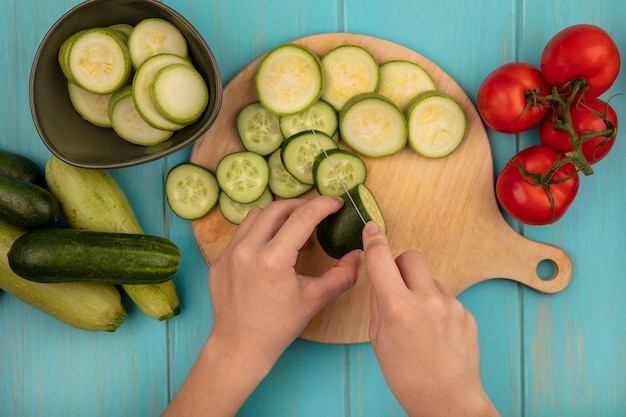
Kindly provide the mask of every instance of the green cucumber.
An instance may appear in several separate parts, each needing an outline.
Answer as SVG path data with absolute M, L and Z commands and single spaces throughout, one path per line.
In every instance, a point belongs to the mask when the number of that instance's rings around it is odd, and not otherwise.
M 128 315 L 122 303 L 120 293 L 114 285 L 82 282 L 51 284 L 36 283 L 23 279 L 13 272 L 9 264 L 7 255 L 14 242 L 23 234 L 24 230 L 0 221 L 0 288 L 18 299 L 68 325 L 80 329 L 88 331 L 103 331 L 114 332 L 121 324 Z
M 59 210 L 59 205 L 57 199 L 46 189 L 38 185 L 4 174 L 0 173 L 0 219 L 18 227 L 26 229 L 33 229 L 51 226 L 56 221 Z
M 33 161 L 27 157 L 10 151 L 0 150 L 0 172 L 13 177 L 38 185 L 43 185 L 43 173 L 39 166 Z
M 401 111 L 405 110 L 406 106 L 410 100 L 422 92 L 436 89 L 436 85 L 430 74 L 418 64 L 409 61 L 401 60 L 394 60 L 383 63 L 380 67 L 380 82 L 377 92 L 393 101 Z
M 207 169 L 201 166 L 190 163 L 181 163 L 170 170 L 166 178 L 165 187 L 166 197 L 168 204 L 173 212 L 180 217 L 184 219 L 191 220 L 197 219 L 209 213 L 217 203 L 220 191 L 215 175 Z
M 45 177 L 50 189 L 60 202 L 61 210 L 71 228 L 105 232 L 144 233 L 122 189 L 108 171 L 102 170 L 81 168 L 70 165 L 53 156 L 48 161 L 45 168 Z M 157 284 L 132 285 L 124 284 L 123 288 L 136 305 L 148 316 L 155 319 L 162 320 L 178 315 L 180 311 L 178 295 L 173 280 Z
M 320 98 L 324 83 L 324 76 L 321 61 L 315 53 L 305 46 L 294 44 L 284 44 L 273 49 L 262 59 L 255 73 L 255 85 L 258 98 L 264 107 L 278 115 L 286 115 L 299 113 L 307 109 Z
M 18 275 L 33 282 L 51 283 L 83 281 L 113 284 L 137 284 L 160 283 L 172 279 L 178 270 L 180 262 L 180 253 L 177 246 L 166 238 L 141 234 L 98 232 L 57 228 L 46 228 L 26 232 L 13 243 L 8 255 L 10 268 Z
M 298 197 L 311 189 L 312 185 L 303 183 L 299 181 L 292 175 L 287 170 L 284 166 L 281 157 L 281 149 L 278 149 L 272 153 L 268 159 L 269 173 L 269 180 L 268 185 L 272 193 L 277 197 L 285 199 Z
M 341 137 L 350 148 L 361 155 L 374 158 L 389 156 L 401 151 L 406 145 L 408 133 L 407 122 L 404 115 L 396 105 L 389 99 L 377 93 L 364 93 L 353 97 L 344 105 L 339 116 Z
M 339 196 L 345 193 L 345 189 L 350 189 L 359 184 L 365 183 L 367 175 L 367 169 L 363 160 L 356 153 L 341 149 L 330 149 L 316 158 L 313 168 L 313 175 L 316 189 L 320 195 Z
M 233 224 L 238 225 L 242 222 L 250 211 L 255 208 L 264 208 L 273 202 L 273 196 L 269 188 L 266 188 L 258 199 L 249 203 L 239 203 L 231 199 L 226 193 L 222 191 L 219 196 L 218 203 L 220 211 L 226 220 Z
M 374 196 L 367 186 L 359 184 L 340 196 L 344 200 L 344 204 L 340 210 L 330 215 L 321 221 L 316 230 L 317 240 L 324 251 L 331 257 L 338 259 L 350 251 L 357 249 L 363 249 L 362 232 L 366 222 L 372 221 L 377 222 L 386 232 L 386 224 L 382 213 Z M 355 209 L 354 204 L 359 209 L 360 215 Z
M 250 203 L 261 197 L 267 187 L 269 179 L 269 168 L 267 162 L 264 157 L 256 153 L 249 151 L 240 151 L 225 155 L 217 164 L 215 175 L 220 188 L 229 198 L 238 203 L 245 204 Z
M 188 58 L 188 46 L 185 37 L 174 24 L 166 20 L 159 18 L 145 18 L 134 26 L 128 37 L 128 47 L 132 63 L 135 68 L 139 68 L 144 61 L 152 56 L 164 53 L 174 54 L 184 58 Z
M 338 114 L 332 106 L 323 100 L 318 100 L 309 108 L 299 113 L 287 116 L 281 116 L 279 119 L 279 125 L 282 136 L 286 139 L 300 132 L 314 130 L 323 132 L 329 136 L 334 137 L 338 130 Z
M 353 45 L 342 45 L 334 48 L 325 54 L 322 60 L 324 75 L 324 86 L 321 97 L 325 101 L 332 105 L 336 111 L 340 111 L 346 102 L 354 96 L 359 94 L 375 92 L 379 84 L 380 72 L 378 63 L 369 51 L 361 46 Z
M 337 144 L 334 139 L 322 132 L 310 131 L 304 131 L 293 136 L 286 140 L 281 148 L 281 159 L 287 171 L 299 181 L 305 184 L 314 185 L 313 170 L 313 166 L 316 159 L 323 151 L 338 148 Z
M 238 114 L 236 122 L 237 131 L 242 144 L 246 150 L 258 153 L 265 156 L 270 154 L 280 147 L 283 142 L 283 137 L 279 125 L 279 116 L 265 108 L 259 101 L 246 104 Z
M 438 91 L 427 91 L 420 94 L 410 101 L 406 109 L 406 119 L 408 123 L 408 144 L 416 153 L 429 158 L 440 158 L 450 155 L 461 145 L 465 137 L 467 122 L 465 113 L 459 104 L 453 97 Z

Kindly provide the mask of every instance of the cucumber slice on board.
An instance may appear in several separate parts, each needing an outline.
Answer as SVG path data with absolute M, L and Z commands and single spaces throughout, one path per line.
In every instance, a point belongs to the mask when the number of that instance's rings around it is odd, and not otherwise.
M 107 128 L 111 127 L 111 123 L 108 112 L 109 101 L 113 93 L 104 95 L 100 94 L 96 94 L 86 90 L 73 83 L 68 81 L 68 90 L 71 103 L 75 110 L 87 121 L 97 126 Z
M 138 68 L 133 79 L 132 86 L 133 99 L 137 110 L 148 124 L 156 128 L 164 130 L 178 130 L 185 126 L 183 124 L 174 122 L 166 118 L 156 107 L 152 95 L 152 84 L 157 73 L 166 66 L 174 64 L 185 64 L 192 65 L 189 61 L 177 55 L 164 53 L 153 56 L 145 60 L 143 64 Z
M 375 221 L 386 231 L 386 224 L 382 213 L 374 196 L 367 186 L 359 184 L 340 196 L 344 201 L 343 208 L 325 218 L 318 226 L 316 232 L 317 238 L 323 250 L 331 257 L 338 259 L 347 253 L 355 249 L 363 249 L 362 238 L 362 231 L 364 227 L 364 222 Z M 362 219 L 355 209 L 352 202 L 357 206 L 364 219 Z
M 321 98 L 333 106 L 339 112 L 344 104 L 354 96 L 363 93 L 376 91 L 379 84 L 380 72 L 378 63 L 369 51 L 362 47 L 355 45 L 341 45 L 329 51 L 322 59 L 322 64 L 324 72 L 324 86 Z
M 83 88 L 97 94 L 110 94 L 125 85 L 131 73 L 131 67 L 129 51 L 125 43 L 120 40 L 111 30 L 96 28 L 82 31 L 76 37 L 71 37 L 66 50 L 60 52 L 62 69 L 65 64 L 69 75 L 68 79 Z
M 184 219 L 191 220 L 200 218 L 207 214 L 214 208 L 217 203 L 220 191 L 215 175 L 207 169 L 201 166 L 190 163 L 181 163 L 170 170 L 167 176 L 165 184 L 165 191 L 168 204 L 173 212 L 178 216 Z
M 292 115 L 279 117 L 279 125 L 283 138 L 288 138 L 300 132 L 314 130 L 324 132 L 329 136 L 334 137 L 338 129 L 338 115 L 334 108 L 329 104 L 323 100 L 319 100 L 310 107 L 302 112 Z
M 242 144 L 246 150 L 255 152 L 261 155 L 268 155 L 280 148 L 284 140 L 279 127 L 279 116 L 265 108 L 260 102 L 252 102 L 244 107 L 237 115 L 236 126 Z
M 255 208 L 266 208 L 273 200 L 273 196 L 270 190 L 266 188 L 260 198 L 250 203 L 239 203 L 230 199 L 226 193 L 222 191 L 219 196 L 218 204 L 220 211 L 225 219 L 231 223 L 238 225 L 242 222 L 250 211 Z
M 322 132 L 307 131 L 299 133 L 286 140 L 281 148 L 281 159 L 287 171 L 299 181 L 305 184 L 314 185 L 313 170 L 313 166 L 316 159 L 323 151 L 322 147 L 326 150 L 334 149 L 338 147 L 334 139 Z
M 151 86 L 152 98 L 157 109 L 168 119 L 176 123 L 185 124 L 191 123 L 199 119 L 209 103 L 209 93 L 207 85 L 202 76 L 192 65 L 186 64 L 173 64 L 165 67 L 158 71 L 155 76 Z
M 403 114 L 391 100 L 377 93 L 363 93 L 352 98 L 345 104 L 339 115 L 340 131 L 341 137 L 350 148 L 361 155 L 374 158 L 389 156 L 401 151 L 406 146 L 408 131 L 407 122 Z
M 419 154 L 429 158 L 442 158 L 454 152 L 461 144 L 465 137 L 467 122 L 465 113 L 459 104 L 453 97 L 438 91 L 429 91 L 420 94 L 407 105 L 406 116 L 408 123 L 408 142 L 410 147 Z
M 324 83 L 324 76 L 320 59 L 314 52 L 304 46 L 292 44 L 286 44 L 277 47 L 270 51 L 261 61 L 255 73 L 255 85 L 259 101 L 269 110 L 279 115 L 288 115 L 302 112 L 314 104 L 320 97 Z
M 152 56 L 163 53 L 168 53 L 187 58 L 188 54 L 188 46 L 185 37 L 175 25 L 166 20 L 158 18 L 147 18 L 135 25 L 128 38 L 128 47 L 132 64 L 135 68 L 139 68 L 144 61 Z
M 435 83 L 430 74 L 419 65 L 410 61 L 398 60 L 384 62 L 380 67 L 380 83 L 377 92 L 382 95 L 390 99 L 403 111 L 410 100 L 422 92 L 436 89 Z
M 218 163 L 215 172 L 220 189 L 233 201 L 243 204 L 250 203 L 260 198 L 265 191 L 269 181 L 269 168 L 267 162 L 264 157 L 256 153 L 249 151 L 240 151 L 225 155 Z
M 322 153 L 316 159 L 313 168 L 313 175 L 316 189 L 320 195 L 339 196 L 345 193 L 344 185 L 348 190 L 359 184 L 365 183 L 367 175 L 367 169 L 363 160 L 356 153 L 341 149 L 329 149 L 326 154 Z M 340 181 L 339 176 L 343 183 L 343 187 Z
M 278 149 L 271 154 L 268 159 L 269 173 L 269 181 L 268 185 L 272 193 L 277 197 L 286 199 L 298 197 L 311 189 L 312 185 L 303 183 L 299 181 L 287 171 L 282 162 L 281 155 L 281 149 Z

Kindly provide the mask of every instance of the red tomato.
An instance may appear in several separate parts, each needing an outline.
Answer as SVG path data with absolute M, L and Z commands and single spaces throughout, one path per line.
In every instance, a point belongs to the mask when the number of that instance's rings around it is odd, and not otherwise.
M 543 225 L 552 223 L 561 218 L 574 200 L 579 187 L 579 177 L 575 166 L 571 163 L 565 163 L 555 171 L 550 182 L 544 185 L 540 183 L 540 177 L 551 170 L 556 161 L 562 157 L 556 150 L 545 146 L 532 146 L 521 151 L 508 162 L 502 171 L 496 183 L 496 194 L 501 205 L 512 217 L 523 223 L 531 225 Z M 549 200 L 551 194 L 553 201 Z
M 613 135 L 608 139 L 604 136 L 586 140 L 582 145 L 582 151 L 585 158 L 590 164 L 594 164 L 606 156 L 614 144 L 617 131 L 617 116 L 613 108 L 605 102 L 599 99 L 595 99 L 581 104 L 574 103 L 570 108 L 570 112 L 572 120 L 572 126 L 577 133 L 579 137 L 587 133 L 605 131 L 607 127 L 603 119 L 591 112 L 589 108 L 594 110 L 603 115 L 606 108 L 606 119 L 614 125 L 615 129 Z M 563 153 L 572 151 L 572 143 L 569 135 L 565 132 L 561 130 L 555 130 L 550 117 L 544 120 L 540 126 L 539 134 L 541 143 Z
M 551 94 L 551 88 L 538 69 L 527 63 L 516 62 L 503 65 L 495 70 L 486 77 L 479 89 L 477 99 L 477 106 L 482 118 L 487 125 L 494 130 L 505 133 L 519 133 L 538 125 L 545 116 L 549 110 L 549 106 L 535 105 L 531 102 L 529 107 L 529 91 L 535 90 L 543 94 Z
M 560 88 L 572 79 L 579 77 L 585 78 L 589 86 L 588 90 L 583 94 L 587 101 L 597 97 L 609 89 L 617 77 L 620 67 L 620 57 L 618 48 L 608 33 L 599 27 L 588 24 L 579 24 L 567 28 L 559 32 L 546 44 L 541 57 L 541 70 L 546 80 L 554 86 Z

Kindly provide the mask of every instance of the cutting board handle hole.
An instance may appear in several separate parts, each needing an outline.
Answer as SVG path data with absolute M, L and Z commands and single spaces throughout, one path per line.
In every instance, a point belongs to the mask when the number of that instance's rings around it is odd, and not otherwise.
M 536 270 L 537 276 L 542 280 L 549 280 L 553 279 L 556 275 L 558 271 L 557 266 L 553 260 L 548 259 L 544 259 L 538 263 Z

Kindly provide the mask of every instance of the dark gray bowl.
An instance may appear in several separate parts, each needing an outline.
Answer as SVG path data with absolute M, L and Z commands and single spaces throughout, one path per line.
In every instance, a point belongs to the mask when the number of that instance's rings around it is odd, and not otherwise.
M 80 167 L 106 169 L 136 165 L 164 157 L 193 143 L 207 131 L 216 118 L 221 105 L 223 89 L 219 67 L 209 47 L 195 28 L 181 15 L 169 7 L 156 1 L 146 0 L 90 0 L 76 6 L 63 15 L 49 30 L 41 43 L 35 56 L 30 77 L 30 103 L 33 120 L 43 141 L 53 154 L 66 162 Z M 176 132 L 164 143 L 151 147 L 146 147 L 132 144 L 119 137 L 112 129 L 97 127 L 84 120 L 74 109 L 70 101 L 67 89 L 67 81 L 58 65 L 57 54 L 63 41 L 78 30 L 120 23 L 136 24 L 147 17 L 158 17 L 168 20 L 178 27 L 186 38 L 190 57 L 198 71 L 203 75 L 209 90 L 209 105 L 198 121 Z

